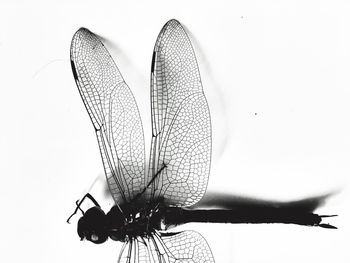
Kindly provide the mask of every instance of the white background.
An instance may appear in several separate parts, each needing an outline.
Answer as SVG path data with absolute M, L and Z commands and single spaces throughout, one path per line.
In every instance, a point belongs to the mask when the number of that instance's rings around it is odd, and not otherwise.
M 208 189 L 242 196 L 284 201 L 336 192 L 317 213 L 340 214 L 328 221 L 340 228 L 336 230 L 279 225 L 186 225 L 185 229 L 195 229 L 205 236 L 212 249 L 216 262 L 349 262 L 350 258 L 347 248 L 350 234 L 349 223 L 350 124 L 350 8 L 348 1 L 178 1 L 74 1 L 32 1 L 28 2 L 2 1 L 0 5 L 0 68 L 1 72 L 0 119 L 0 193 L 2 208 L 0 219 L 1 235 L 0 242 L 2 262 L 116 262 L 119 246 L 113 241 L 99 246 L 80 241 L 76 233 L 76 217 L 70 226 L 64 222 L 74 208 L 74 202 L 88 190 L 96 178 L 104 174 L 93 129 L 74 82 L 69 61 L 70 39 L 79 27 L 84 26 L 103 37 L 138 102 L 146 132 L 147 148 L 150 140 L 149 79 L 152 52 L 156 37 L 164 23 L 171 18 L 177 18 L 185 26 L 192 40 L 198 60 L 205 92 L 209 102 L 213 126 L 213 161 Z

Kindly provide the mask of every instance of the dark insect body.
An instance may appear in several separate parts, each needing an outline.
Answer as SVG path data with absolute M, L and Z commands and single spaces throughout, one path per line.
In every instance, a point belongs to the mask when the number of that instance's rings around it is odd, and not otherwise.
M 189 39 L 184 29 L 178 21 L 170 20 L 163 27 L 157 39 L 153 52 L 151 68 L 151 89 L 152 139 L 149 164 L 146 170 L 143 130 L 140 115 L 134 98 L 110 55 L 98 37 L 87 29 L 81 28 L 74 35 L 71 46 L 71 64 L 75 81 L 96 133 L 108 185 L 115 204 L 106 215 L 96 200 L 89 194 L 76 203 L 77 207 L 72 217 L 79 209 L 83 214 L 78 223 L 78 233 L 81 238 L 99 244 L 109 239 L 125 242 L 117 262 L 215 262 L 209 247 L 203 236 L 194 231 L 166 232 L 173 227 L 191 222 L 212 223 L 287 223 L 335 228 L 331 225 L 321 224 L 322 216 L 313 213 L 309 209 L 281 207 L 235 207 L 223 207 L 223 209 L 192 209 L 205 194 L 209 175 L 211 152 L 211 125 L 208 105 L 203 90 L 196 58 Z M 87 197 L 96 205 L 84 212 L 80 207 Z

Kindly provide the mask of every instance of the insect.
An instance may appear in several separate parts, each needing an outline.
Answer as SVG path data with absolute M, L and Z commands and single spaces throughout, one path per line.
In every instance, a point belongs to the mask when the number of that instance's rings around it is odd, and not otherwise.
M 152 57 L 151 74 L 151 110 L 152 132 L 150 155 L 148 166 L 146 164 L 143 128 L 135 99 L 112 58 L 98 36 L 84 28 L 79 29 L 73 37 L 71 47 L 71 64 L 75 81 L 96 133 L 109 189 L 115 204 L 108 213 L 104 212 L 96 200 L 89 193 L 76 202 L 77 206 L 72 216 L 79 210 L 84 214 L 78 221 L 78 235 L 83 239 L 99 244 L 109 239 L 125 242 L 117 262 L 214 262 L 209 246 L 203 237 L 195 231 L 167 232 L 171 227 L 191 222 L 242 223 L 287 223 L 334 228 L 329 224 L 321 224 L 322 216 L 306 211 L 265 209 L 254 213 L 248 209 L 217 209 L 211 210 L 187 209 L 199 201 L 205 193 L 208 181 L 211 157 L 211 122 L 208 104 L 204 94 L 196 58 L 188 36 L 180 23 L 176 20 L 170 20 L 163 27 L 157 38 Z M 85 212 L 79 207 L 87 197 L 96 205 Z

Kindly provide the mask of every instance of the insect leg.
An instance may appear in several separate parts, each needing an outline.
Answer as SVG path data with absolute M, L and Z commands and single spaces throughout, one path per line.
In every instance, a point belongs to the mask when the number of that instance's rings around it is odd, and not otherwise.
M 80 208 L 79 204 L 79 200 L 78 200 L 74 203 L 76 203 L 76 205 L 79 209 L 84 216 L 84 211 Z
M 78 199 L 76 202 L 77 207 L 76 208 L 72 215 L 67 219 L 67 223 L 71 223 L 69 221 L 77 212 L 79 210 L 81 211 L 84 216 L 84 213 L 82 209 L 80 207 L 83 202 L 86 199 L 84 198 L 89 198 L 96 206 L 100 207 L 100 205 L 98 203 L 91 194 L 87 193 L 80 201 L 80 203 Z

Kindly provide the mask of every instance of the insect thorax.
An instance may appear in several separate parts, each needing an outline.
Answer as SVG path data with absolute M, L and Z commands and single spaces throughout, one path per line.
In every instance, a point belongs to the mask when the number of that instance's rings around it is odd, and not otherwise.
M 160 211 L 158 209 L 154 209 L 138 207 L 133 207 L 129 205 L 116 206 L 112 207 L 110 211 L 106 215 L 108 220 L 109 230 L 112 234 L 110 234 L 111 239 L 121 241 L 125 241 L 128 237 L 147 236 L 151 235 L 156 230 L 161 230 L 161 223 L 162 219 Z

